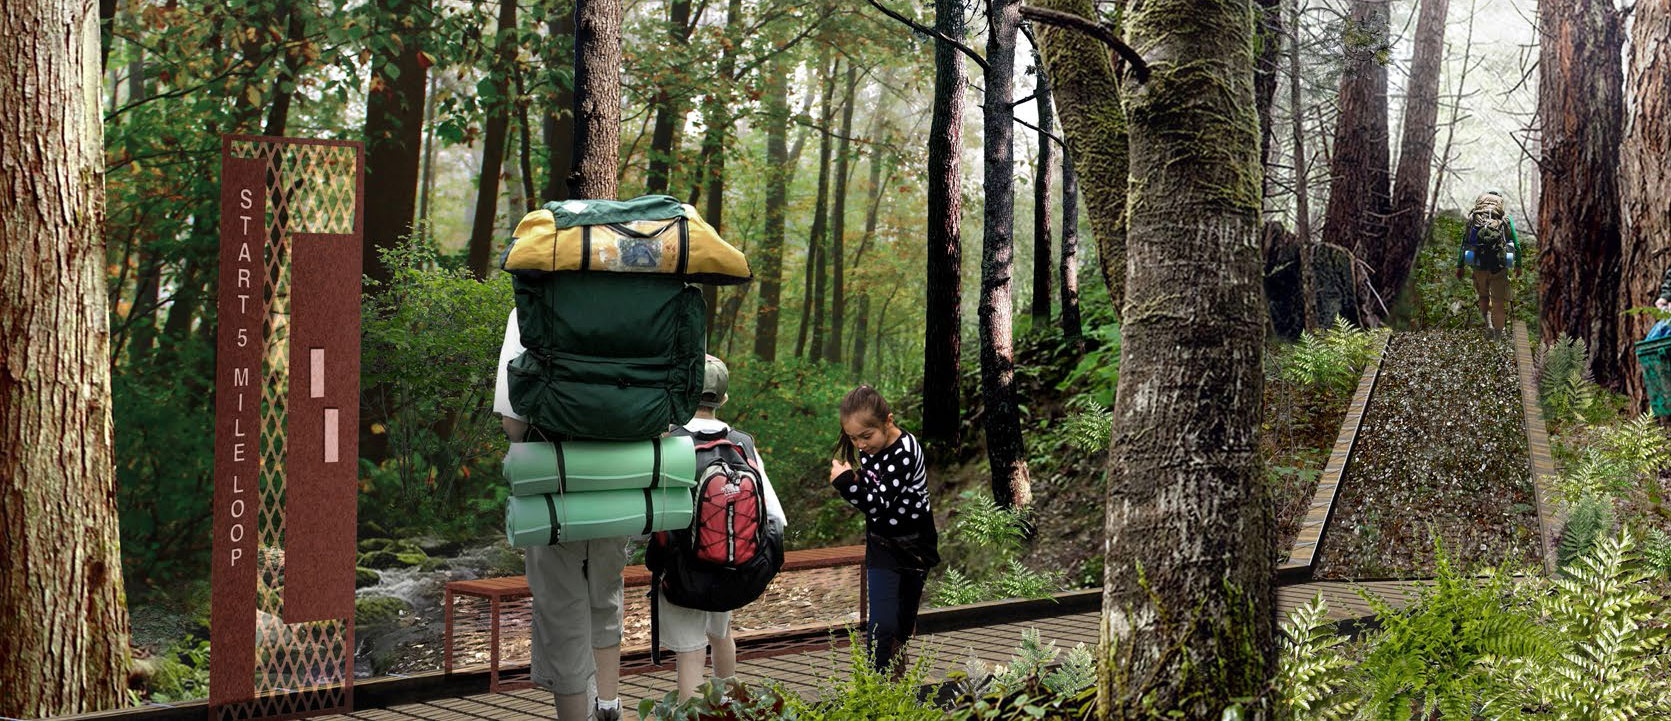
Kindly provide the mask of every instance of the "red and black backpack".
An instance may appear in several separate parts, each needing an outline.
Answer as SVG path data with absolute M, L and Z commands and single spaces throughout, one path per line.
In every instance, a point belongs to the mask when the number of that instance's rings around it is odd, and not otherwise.
M 653 534 L 645 560 L 652 574 L 652 617 L 659 615 L 655 606 L 662 596 L 682 607 L 707 611 L 732 611 L 754 601 L 764 592 L 783 564 L 782 529 L 767 521 L 764 480 L 753 459 L 757 457 L 752 437 L 738 430 L 693 433 L 680 429 L 674 433 L 692 435 L 696 451 L 698 480 L 695 489 L 695 511 L 691 528 Z

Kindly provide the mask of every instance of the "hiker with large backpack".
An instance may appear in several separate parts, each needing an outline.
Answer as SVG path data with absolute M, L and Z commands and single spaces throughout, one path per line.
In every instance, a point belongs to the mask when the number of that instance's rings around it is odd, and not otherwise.
M 1455 277 L 1463 279 L 1464 267 L 1472 268 L 1478 307 L 1485 322 L 1487 337 L 1505 337 L 1509 296 L 1508 269 L 1512 268 L 1517 278 L 1520 273 L 1520 257 L 1517 235 L 1512 218 L 1506 213 L 1504 196 L 1498 190 L 1490 190 L 1477 197 L 1467 220 L 1466 230 L 1457 254 Z
M 879 671 L 901 677 L 906 670 L 905 648 L 914 631 L 928 571 L 940 562 L 937 534 L 927 483 L 926 459 L 919 441 L 896 424 L 887 401 L 872 386 L 862 385 L 845 395 L 839 406 L 840 435 L 829 478 L 839 495 L 864 514 L 866 530 L 867 633 L 872 664 Z
M 679 431 L 693 437 L 697 455 L 696 509 L 691 529 L 654 534 L 645 558 L 653 573 L 653 642 L 676 654 L 678 699 L 692 699 L 703 680 L 705 653 L 711 647 L 715 678 L 730 678 L 736 674 L 736 645 L 730 629 L 731 611 L 757 599 L 782 566 L 785 513 L 767 476 L 753 437 L 716 418 L 716 411 L 728 401 L 728 367 L 712 354 L 705 358 L 703 391 L 696 415 Z

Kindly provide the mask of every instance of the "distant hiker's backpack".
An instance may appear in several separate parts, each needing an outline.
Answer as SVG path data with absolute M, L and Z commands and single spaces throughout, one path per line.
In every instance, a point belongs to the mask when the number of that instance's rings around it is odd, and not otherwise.
M 729 430 L 694 434 L 698 480 L 695 489 L 695 510 L 691 528 L 654 534 L 645 560 L 652 573 L 652 618 L 658 616 L 656 609 L 662 596 L 682 607 L 706 611 L 733 611 L 759 598 L 783 564 L 782 530 L 767 520 L 764 482 L 753 460 L 755 453 L 753 439 L 741 431 Z M 652 636 L 660 636 L 653 621 Z
M 1470 238 L 1464 245 L 1464 262 L 1472 267 L 1487 271 L 1502 270 L 1511 259 L 1507 250 L 1508 221 L 1504 212 L 1502 197 L 1487 193 L 1477 198 L 1469 219 Z

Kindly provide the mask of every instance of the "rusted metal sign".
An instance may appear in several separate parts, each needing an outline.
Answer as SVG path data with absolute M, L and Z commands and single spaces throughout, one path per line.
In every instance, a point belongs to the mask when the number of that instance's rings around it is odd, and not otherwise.
M 352 709 L 361 251 L 363 204 L 363 150 L 361 143 L 247 136 L 223 136 L 217 347 L 210 700 L 213 721 L 297 718 Z

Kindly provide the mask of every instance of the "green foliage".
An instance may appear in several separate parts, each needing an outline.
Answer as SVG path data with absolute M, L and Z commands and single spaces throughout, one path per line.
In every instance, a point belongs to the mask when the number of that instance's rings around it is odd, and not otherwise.
M 195 643 L 188 639 L 172 646 L 160 654 L 147 659 L 137 660 L 135 665 L 147 672 L 148 700 L 162 703 L 188 701 L 207 698 L 209 689 L 210 664 L 210 641 L 199 639 Z
M 959 685 L 960 696 L 959 711 L 951 716 L 959 720 L 1004 721 L 1012 719 L 1030 719 L 1083 717 L 1090 707 L 1088 701 L 1094 698 L 1093 684 L 1096 677 L 1095 655 L 1083 644 L 1078 644 L 1063 656 L 1054 641 L 1043 643 L 1036 628 L 1023 631 L 1021 643 L 1009 662 L 991 669 L 976 658 L 969 659 L 967 673 Z
M 1295 385 L 1320 389 L 1337 394 L 1349 394 L 1355 388 L 1363 368 L 1368 362 L 1376 342 L 1386 331 L 1367 331 L 1359 329 L 1343 318 L 1337 318 L 1334 326 L 1320 333 L 1303 332 L 1300 341 L 1292 346 L 1276 361 L 1283 379 Z
M 1562 531 L 1558 549 L 1558 563 L 1564 569 L 1569 568 L 1571 564 L 1588 555 L 1597 542 L 1610 532 L 1613 522 L 1611 510 L 1611 502 L 1596 495 L 1586 495 L 1572 506 Z
M 1018 558 L 1026 532 L 1028 508 L 1002 509 L 987 494 L 970 491 L 960 495 L 962 501 L 954 513 L 948 534 L 953 541 L 969 550 L 964 556 L 971 561 L 965 569 L 948 568 L 940 581 L 936 583 L 931 599 L 935 606 L 961 605 L 994 600 L 1018 598 L 1047 598 L 1066 586 L 1065 572 L 1057 571 L 1035 571 L 1022 564 Z M 983 559 L 985 563 L 975 563 L 973 559 Z
M 1394 609 L 1384 600 L 1359 591 L 1377 612 L 1383 629 L 1369 641 L 1369 650 L 1355 672 L 1354 682 L 1366 716 L 1381 719 L 1406 719 L 1412 707 L 1445 719 L 1472 719 L 1474 710 L 1493 690 L 1490 662 L 1499 659 L 1546 659 L 1551 645 L 1525 609 L 1513 600 L 1510 575 L 1496 571 L 1474 579 L 1456 568 L 1441 544 L 1436 541 L 1436 576 L 1431 585 L 1423 587 L 1417 602 L 1402 611 Z
M 833 678 L 820 689 L 814 700 L 809 701 L 794 697 L 789 698 L 784 717 L 804 719 L 808 721 L 868 721 L 872 719 L 890 719 L 894 721 L 912 721 L 944 718 L 944 712 L 919 700 L 918 689 L 928 680 L 933 664 L 932 656 L 924 655 L 913 658 L 896 679 L 873 669 L 866 647 L 855 634 L 851 638 L 847 676 Z
M 1113 407 L 1118 383 L 1121 346 L 1121 331 L 1119 323 L 1111 319 L 1104 323 L 1091 328 L 1086 335 L 1098 341 L 1097 347 L 1084 355 L 1071 373 L 1056 387 L 1060 390 L 1077 391 L 1088 396 L 1104 408 Z
M 1658 528 L 1649 529 L 1643 548 L 1643 557 L 1645 562 L 1657 575 L 1661 580 L 1671 578 L 1671 535 Z
M 1556 640 L 1554 653 L 1505 659 L 1498 666 L 1504 689 L 1486 704 L 1487 717 L 1495 718 L 1525 708 L 1547 708 L 1549 716 L 1562 719 L 1624 719 L 1650 717 L 1663 712 L 1671 696 L 1663 654 L 1666 638 L 1663 599 L 1649 582 L 1650 571 L 1634 551 L 1636 540 L 1627 528 L 1620 535 L 1599 540 L 1591 554 L 1579 558 L 1562 576 L 1552 580 L 1552 592 L 1540 595 L 1538 604 L 1545 626 Z
M 1553 422 L 1589 419 L 1597 407 L 1599 387 L 1591 380 L 1589 352 L 1584 341 L 1562 334 L 1554 341 L 1540 350 L 1536 363 L 1541 404 L 1547 419 Z
M 793 695 L 774 682 L 750 685 L 735 678 L 709 680 L 698 688 L 695 696 L 684 703 L 679 701 L 677 690 L 671 691 L 660 699 L 646 698 L 639 702 L 638 718 L 662 721 L 700 721 L 704 719 L 722 718 L 737 721 L 749 721 L 786 718 L 787 700 Z
M 1557 482 L 1563 497 L 1571 503 L 1588 496 L 1622 497 L 1639 485 L 1646 485 L 1652 497 L 1659 497 L 1657 472 L 1671 463 L 1671 441 L 1650 414 L 1643 414 L 1633 419 L 1617 425 L 1600 428 L 1595 441 L 1585 448 L 1577 463 L 1569 465 Z
M 375 295 L 367 294 L 362 307 L 362 378 L 365 406 L 385 422 L 381 428 L 388 436 L 389 460 L 376 467 L 362 463 L 362 477 L 370 478 L 361 500 L 361 516 L 392 530 L 398 528 L 478 536 L 497 527 L 504 490 L 494 471 L 506 448 L 502 430 L 492 411 L 494 374 L 508 314 L 513 305 L 508 277 L 501 273 L 482 283 L 460 268 L 448 268 L 427 235 L 420 231 L 382 254 L 393 277 Z
M 1065 406 L 1069 414 L 1060 425 L 1060 433 L 1065 436 L 1069 446 L 1084 452 L 1106 451 L 1110 444 L 1113 418 L 1112 412 L 1095 397 L 1086 393 L 1072 397 Z
M 1348 662 L 1338 649 L 1347 640 L 1328 629 L 1327 601 L 1319 594 L 1310 601 L 1292 611 L 1281 626 L 1284 642 L 1276 682 L 1280 695 L 1278 708 L 1282 718 L 1305 719 L 1344 719 L 1355 707 L 1355 701 L 1337 694 L 1347 681 Z

